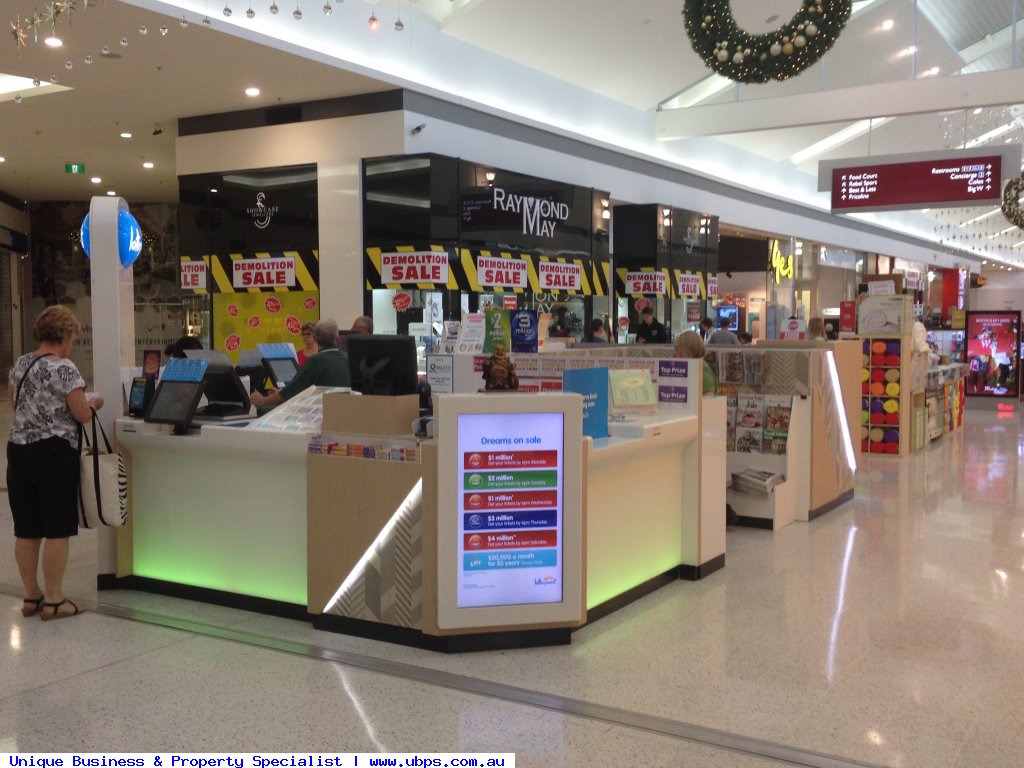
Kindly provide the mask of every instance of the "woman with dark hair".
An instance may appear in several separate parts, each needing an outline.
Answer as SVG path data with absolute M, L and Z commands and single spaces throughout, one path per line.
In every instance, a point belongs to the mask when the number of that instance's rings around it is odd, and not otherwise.
M 85 398 L 85 381 L 69 356 L 82 327 L 70 309 L 56 304 L 42 311 L 34 329 L 40 345 L 36 351 L 18 358 L 9 374 L 9 396 L 14 418 L 7 449 L 7 481 L 10 506 L 14 520 L 15 558 L 24 587 L 22 614 L 27 617 L 39 614 L 44 621 L 78 615 L 82 609 L 63 595 L 63 579 L 69 552 L 69 539 L 78 533 L 79 447 L 79 424 L 92 421 L 92 409 L 102 408 L 103 397 Z M 40 586 L 38 574 L 41 560 L 43 585 Z

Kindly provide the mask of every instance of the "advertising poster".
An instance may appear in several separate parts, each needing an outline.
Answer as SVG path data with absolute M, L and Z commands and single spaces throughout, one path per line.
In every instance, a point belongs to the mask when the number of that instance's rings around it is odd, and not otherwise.
M 583 398 L 583 434 L 597 440 L 608 436 L 609 388 L 609 369 L 604 367 L 567 370 L 563 373 L 563 391 L 579 393 Z
M 658 380 L 657 389 L 659 402 L 665 404 L 688 405 L 690 398 L 688 382 L 689 370 L 689 360 L 683 360 L 667 359 L 658 361 Z
M 1019 348 L 1020 312 L 991 313 L 969 312 L 967 316 L 966 351 L 969 369 L 966 391 L 967 395 L 980 395 L 994 397 L 1017 397 L 1019 392 Z
M 510 312 L 511 349 L 512 353 L 534 353 L 538 352 L 539 338 L 538 316 L 536 310 L 516 310 Z
M 502 346 L 506 351 L 510 351 L 511 336 L 510 311 L 502 309 L 489 309 L 484 312 L 485 324 L 484 352 L 489 354 L 493 352 L 498 345 Z
M 511 413 L 503 414 L 458 414 L 458 525 L 457 608 L 556 603 L 563 601 L 562 535 L 563 531 L 563 415 L 559 413 Z
M 457 353 L 479 353 L 483 351 L 486 332 L 485 319 L 482 313 L 465 314 L 458 330 L 456 349 Z
M 293 291 L 269 293 L 229 293 L 213 294 L 213 348 L 224 350 L 235 365 L 242 350 L 256 349 L 258 344 L 275 343 L 290 343 L 297 348 L 302 348 L 301 327 L 306 322 L 317 322 L 320 318 L 318 292 Z

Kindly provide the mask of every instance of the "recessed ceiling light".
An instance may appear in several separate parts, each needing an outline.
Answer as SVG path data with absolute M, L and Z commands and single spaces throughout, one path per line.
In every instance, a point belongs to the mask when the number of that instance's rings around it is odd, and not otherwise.
M 102 181 L 101 177 L 95 176 L 91 178 L 91 182 L 95 184 L 98 184 L 102 182 Z
M 4 156 L 0 156 L 0 163 L 6 162 L 6 158 Z
M 51 36 L 44 40 L 44 44 L 52 48 L 58 48 L 63 45 L 63 41 L 59 38 L 55 36 Z
M 245 94 L 250 97 L 254 97 L 259 96 L 261 92 L 259 88 L 255 87 L 249 87 L 245 89 Z
M 214 194 L 218 192 L 218 189 L 216 188 L 211 188 L 210 191 L 210 193 L 214 193 Z
M 122 131 L 119 135 L 120 137 L 125 139 L 129 139 L 133 137 L 132 133 L 128 131 Z
M 151 169 L 154 167 L 154 163 L 150 161 L 144 161 L 142 165 L 143 165 L 143 168 L 147 169 Z
M 117 193 L 113 190 L 109 190 L 106 192 L 107 196 L 115 196 L 116 194 Z

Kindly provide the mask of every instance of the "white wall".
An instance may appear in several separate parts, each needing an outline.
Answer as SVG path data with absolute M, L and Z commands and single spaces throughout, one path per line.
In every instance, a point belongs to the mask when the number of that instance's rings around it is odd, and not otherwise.
M 1024 310 L 1024 273 L 1018 272 L 1000 277 L 990 271 L 986 276 L 989 280 L 988 284 L 982 288 L 970 289 L 968 308 L 973 311 L 1018 310 Z
M 176 140 L 176 171 L 180 175 L 317 163 L 318 169 L 318 211 L 320 235 L 319 254 L 322 316 L 335 318 L 343 329 L 357 316 L 363 314 L 361 176 L 361 158 L 403 153 L 403 122 L 401 112 L 385 113 L 181 137 Z

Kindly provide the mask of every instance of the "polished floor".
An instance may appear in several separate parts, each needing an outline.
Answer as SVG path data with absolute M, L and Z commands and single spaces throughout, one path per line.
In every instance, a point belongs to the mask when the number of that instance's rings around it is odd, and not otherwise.
M 96 609 L 81 618 L 48 623 L 22 618 L 6 494 L 0 495 L 0 633 L 0 751 L 177 751 L 515 752 L 518 766 L 682 766 L 759 768 L 779 765 L 962 768 L 1019 765 L 1024 759 L 1024 506 L 1019 486 L 1024 445 L 1019 415 L 968 411 L 964 430 L 907 459 L 863 456 L 855 499 L 810 524 L 796 523 L 780 531 L 730 529 L 726 568 L 701 582 L 677 582 L 577 632 L 568 647 L 448 656 L 313 630 L 305 623 L 140 593 L 94 590 L 95 533 L 85 532 L 74 541 L 66 591 Z M 6 434 L 9 412 L 0 421 Z

